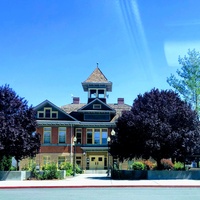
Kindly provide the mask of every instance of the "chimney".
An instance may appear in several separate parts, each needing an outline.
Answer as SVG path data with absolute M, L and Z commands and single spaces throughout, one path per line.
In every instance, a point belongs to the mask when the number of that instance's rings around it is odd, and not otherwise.
M 80 100 L 80 98 L 78 97 L 73 97 L 73 104 L 79 104 Z
M 124 98 L 118 98 L 118 104 L 124 104 Z

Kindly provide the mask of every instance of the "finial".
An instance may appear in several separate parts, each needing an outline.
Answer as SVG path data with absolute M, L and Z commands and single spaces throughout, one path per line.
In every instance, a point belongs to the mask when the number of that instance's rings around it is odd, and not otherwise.
M 97 61 L 97 68 L 99 64 Z

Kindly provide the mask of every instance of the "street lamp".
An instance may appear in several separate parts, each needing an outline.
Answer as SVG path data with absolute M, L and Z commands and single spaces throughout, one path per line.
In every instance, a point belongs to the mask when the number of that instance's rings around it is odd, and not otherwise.
M 107 174 L 109 177 L 110 173 L 110 167 L 109 154 L 109 148 L 111 139 L 108 135 L 107 141 L 108 145 L 108 174 Z
M 112 128 L 111 135 L 112 136 L 116 135 L 115 134 L 115 132 Z
M 85 169 L 86 169 L 86 167 L 84 169 L 84 163 L 85 161 L 85 166 L 86 166 L 86 160 L 85 160 L 86 154 L 84 150 L 83 154 L 82 165 L 82 170 Z
M 110 159 L 109 155 L 110 147 L 110 143 L 113 138 L 114 135 L 115 137 L 115 132 L 112 128 L 111 134 L 111 138 L 109 135 L 107 139 L 108 145 L 108 174 L 107 174 L 109 177 L 110 173 Z
M 74 155 L 73 164 L 73 176 L 75 176 L 76 172 L 76 142 L 77 140 L 76 135 L 73 139 Z

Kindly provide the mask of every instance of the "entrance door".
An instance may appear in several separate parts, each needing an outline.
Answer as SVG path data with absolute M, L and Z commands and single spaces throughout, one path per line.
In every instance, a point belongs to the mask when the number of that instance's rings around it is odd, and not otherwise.
M 97 155 L 99 156 L 93 155 L 91 156 L 90 157 L 90 169 L 96 169 L 94 170 L 100 169 L 104 169 L 104 156 L 102 155 Z

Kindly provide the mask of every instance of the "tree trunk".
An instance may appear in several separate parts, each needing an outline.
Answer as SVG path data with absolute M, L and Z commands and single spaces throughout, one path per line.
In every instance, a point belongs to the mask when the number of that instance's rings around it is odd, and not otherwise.
M 157 170 L 162 170 L 163 169 L 163 165 L 161 163 L 161 159 L 158 159 L 156 160 L 157 164 Z
M 4 171 L 3 160 L 3 155 L 0 154 L 0 171 Z
M 17 171 L 19 171 L 19 160 L 16 160 L 17 167 L 16 165 Z

